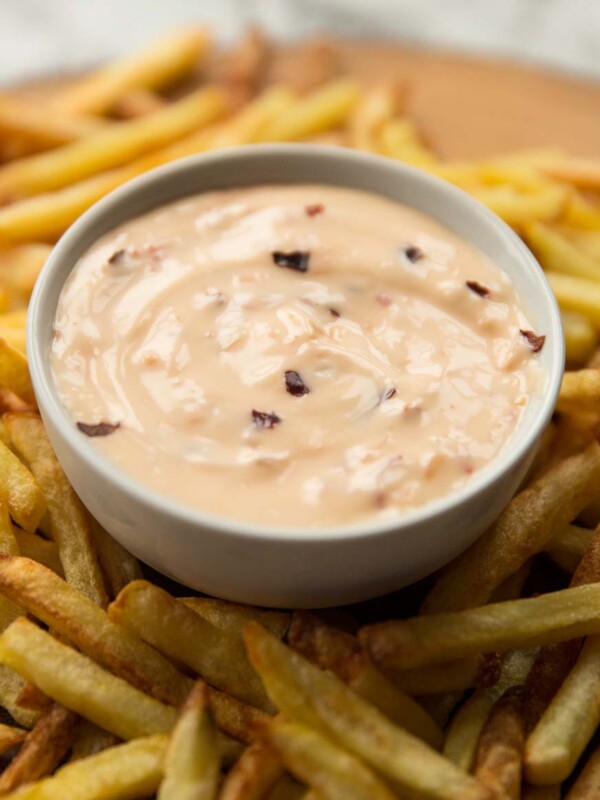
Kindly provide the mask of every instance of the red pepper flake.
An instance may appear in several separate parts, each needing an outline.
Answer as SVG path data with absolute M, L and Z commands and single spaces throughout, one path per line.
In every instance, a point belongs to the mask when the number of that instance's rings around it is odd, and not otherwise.
M 105 422 L 102 422 L 94 424 L 90 424 L 81 422 L 77 422 L 77 427 L 81 432 L 90 437 L 102 437 L 107 436 L 115 432 L 120 427 L 120 423 L 113 424 Z
M 274 412 L 262 412 L 253 409 L 251 413 L 252 421 L 255 426 L 260 429 L 272 429 L 283 420 Z
M 310 254 L 306 251 L 292 251 L 288 252 L 278 251 L 274 251 L 272 254 L 273 261 L 277 266 L 291 269 L 302 272 L 308 271 Z
M 336 309 L 334 307 L 330 307 L 329 310 L 332 316 L 336 318 L 339 318 L 340 316 L 340 312 Z
M 491 294 L 490 289 L 476 281 L 470 280 L 466 281 L 466 285 L 470 290 L 476 294 L 481 297 L 487 297 Z
M 305 206 L 305 212 L 309 217 L 313 217 L 323 213 L 325 209 L 324 205 L 321 202 L 316 204 L 310 204 Z
M 119 249 L 112 254 L 108 259 L 108 264 L 113 265 L 117 265 L 124 260 L 127 253 L 126 249 Z
M 425 257 L 425 253 L 420 248 L 416 246 L 411 245 L 404 248 L 403 252 L 407 259 L 412 263 L 416 263 L 421 260 Z
M 304 382 L 302 378 L 298 372 L 293 370 L 287 370 L 285 373 L 285 384 L 287 392 L 296 397 L 301 397 L 311 392 L 310 389 Z
M 533 331 L 520 329 L 520 333 L 527 341 L 531 348 L 533 352 L 539 352 L 542 348 L 544 344 L 546 337 L 545 335 L 536 335 Z

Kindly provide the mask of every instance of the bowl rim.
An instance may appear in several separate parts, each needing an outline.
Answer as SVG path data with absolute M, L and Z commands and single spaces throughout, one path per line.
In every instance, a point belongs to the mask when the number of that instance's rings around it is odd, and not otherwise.
M 252 537 L 274 542 L 290 541 L 310 543 L 378 536 L 402 531 L 441 516 L 486 490 L 523 460 L 539 438 L 553 413 L 564 369 L 565 347 L 560 313 L 556 299 L 544 274 L 534 256 L 517 234 L 501 219 L 469 194 L 449 183 L 425 171 L 378 155 L 327 145 L 278 143 L 245 145 L 189 156 L 156 168 L 123 184 L 98 201 L 82 214 L 58 240 L 38 277 L 29 304 L 26 335 L 28 357 L 32 381 L 42 415 L 48 415 L 57 433 L 87 467 L 139 503 L 189 526 L 213 529 L 224 535 L 236 538 Z M 406 176 L 421 182 L 461 208 L 461 214 L 482 220 L 501 244 L 534 276 L 551 337 L 552 355 L 540 406 L 534 419 L 528 427 L 520 423 L 501 451 L 463 486 L 425 504 L 383 521 L 369 520 L 351 524 L 312 528 L 253 523 L 195 508 L 154 490 L 122 469 L 79 433 L 67 410 L 60 401 L 54 381 L 47 377 L 44 361 L 43 331 L 39 319 L 45 304 L 45 289 L 53 273 L 60 268 L 71 246 L 84 236 L 96 219 L 130 196 L 152 191 L 161 181 L 170 180 L 192 168 L 221 162 L 229 167 L 239 159 L 263 159 L 274 154 L 291 158 L 312 156 L 337 160 L 361 162 L 366 167 L 385 164 L 392 178 Z M 113 227 L 137 216 L 121 213 Z M 194 195 L 185 191 L 168 202 Z M 234 179 L 222 189 L 234 188 L 238 185 Z M 194 194 L 203 193 L 201 187 Z

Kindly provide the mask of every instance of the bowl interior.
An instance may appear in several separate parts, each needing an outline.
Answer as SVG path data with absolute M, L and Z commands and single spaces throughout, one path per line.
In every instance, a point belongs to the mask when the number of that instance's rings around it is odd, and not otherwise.
M 546 343 L 539 355 L 545 377 L 541 391 L 533 396 L 526 408 L 518 428 L 502 453 L 460 490 L 387 523 L 359 525 L 328 530 L 325 535 L 398 527 L 442 511 L 450 504 L 461 502 L 519 460 L 538 438 L 553 410 L 564 365 L 564 347 L 560 316 L 556 301 L 539 265 L 520 239 L 497 217 L 464 192 L 421 171 L 383 158 L 340 148 L 309 145 L 254 145 L 187 158 L 145 174 L 110 194 L 83 215 L 60 240 L 40 274 L 30 305 L 27 336 L 29 357 L 33 381 L 44 414 L 52 414 L 53 421 L 81 457 L 105 470 L 119 471 L 77 434 L 66 410 L 58 399 L 50 368 L 50 352 L 53 322 L 61 290 L 76 262 L 99 237 L 126 221 L 167 203 L 205 191 L 265 184 L 325 184 L 351 187 L 382 195 L 424 212 L 478 248 L 509 276 L 519 295 L 525 311 L 537 334 L 546 334 Z M 170 509 L 174 514 L 215 526 L 269 535 L 305 535 L 306 531 L 274 529 L 221 519 L 182 506 L 166 498 L 157 498 L 131 477 L 119 474 L 119 481 L 147 501 Z

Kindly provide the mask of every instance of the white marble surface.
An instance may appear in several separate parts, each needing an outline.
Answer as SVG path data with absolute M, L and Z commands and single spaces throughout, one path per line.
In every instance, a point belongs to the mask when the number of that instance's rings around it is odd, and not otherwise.
M 294 37 L 325 28 L 346 35 L 383 35 L 414 43 L 458 48 L 531 60 L 600 78 L 600 0 L 0 0 L 0 83 L 5 83 L 53 70 L 77 69 L 130 49 L 170 26 L 202 21 L 210 23 L 222 39 L 231 39 L 250 22 L 260 22 L 278 37 Z

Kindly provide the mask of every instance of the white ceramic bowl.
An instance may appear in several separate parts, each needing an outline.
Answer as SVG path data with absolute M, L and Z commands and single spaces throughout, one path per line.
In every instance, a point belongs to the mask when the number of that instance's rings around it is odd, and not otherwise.
M 27 334 L 29 364 L 40 409 L 55 451 L 72 485 L 90 511 L 114 537 L 143 561 L 163 573 L 198 590 L 231 600 L 274 606 L 317 607 L 354 602 L 397 589 L 441 567 L 473 542 L 492 522 L 513 495 L 525 475 L 554 406 L 563 370 L 563 338 L 558 307 L 542 271 L 520 239 L 498 218 L 462 191 L 425 173 L 382 158 L 342 148 L 295 145 L 266 145 L 231 149 L 178 161 L 142 176 L 109 195 L 84 214 L 62 237 L 41 273 L 30 304 Z M 501 454 L 460 490 L 385 523 L 365 523 L 320 531 L 278 528 L 249 524 L 191 509 L 153 491 L 123 472 L 103 456 L 79 432 L 57 397 L 50 366 L 52 327 L 60 292 L 78 258 L 101 236 L 125 221 L 163 204 L 204 191 L 252 185 L 279 183 L 318 183 L 352 187 L 384 195 L 426 213 L 480 249 L 511 277 L 535 330 L 548 336 L 539 357 L 545 373 L 544 392 L 530 401 L 517 430 Z

